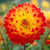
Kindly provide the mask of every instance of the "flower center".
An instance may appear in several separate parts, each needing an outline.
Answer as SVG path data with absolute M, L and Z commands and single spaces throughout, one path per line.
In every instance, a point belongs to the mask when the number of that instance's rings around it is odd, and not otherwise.
M 28 22 L 29 23 L 26 19 L 23 19 L 22 24 L 22 25 L 27 26 L 28 26 Z

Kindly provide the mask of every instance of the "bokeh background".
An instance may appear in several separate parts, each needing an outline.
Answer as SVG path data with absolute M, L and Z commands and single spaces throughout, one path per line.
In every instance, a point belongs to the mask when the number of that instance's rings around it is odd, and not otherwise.
M 11 43 L 8 37 L 7 39 L 8 35 L 6 35 L 6 32 L 4 26 L 4 18 L 8 12 L 8 10 L 9 10 L 13 8 L 19 4 L 25 3 L 29 3 L 33 4 L 39 8 L 41 8 L 41 10 L 44 14 L 45 18 L 46 16 L 46 20 L 47 26 L 45 28 L 46 30 L 44 34 L 45 35 L 42 35 L 40 40 L 37 40 L 32 43 L 34 44 L 28 44 L 30 43 L 26 44 L 26 50 L 50 50 L 50 44 L 45 44 L 45 39 L 47 35 L 50 30 L 50 0 L 0 0 L 0 32 L 1 30 L 0 39 L 0 50 L 5 50 L 5 49 L 2 38 L 3 37 L 5 43 L 8 48 L 9 46 L 9 50 L 11 50 L 12 41 Z M 24 50 L 24 47 L 20 45 L 14 44 L 13 45 L 13 50 Z M 50 36 L 49 34 L 47 40 L 50 40 Z M 2 37 L 1 36 L 2 33 Z

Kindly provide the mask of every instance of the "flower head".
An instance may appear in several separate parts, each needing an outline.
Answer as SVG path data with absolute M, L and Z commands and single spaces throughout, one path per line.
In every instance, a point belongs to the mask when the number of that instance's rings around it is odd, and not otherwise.
M 1 33 L 0 35 L 0 40 L 2 40 Z
M 39 11 L 41 11 L 40 8 L 35 7 L 35 5 L 31 5 L 30 3 L 26 4 L 27 3 L 23 3 L 21 6 L 20 4 L 13 9 L 9 10 L 9 12 L 6 16 L 5 18 L 5 22 L 4 26 L 5 26 L 7 32 L 6 32 L 8 35 L 11 41 L 13 41 L 15 43 L 19 44 L 20 42 L 21 45 L 25 45 L 23 44 L 30 42 L 28 43 L 33 43 L 33 41 L 38 39 L 39 40 L 40 39 L 40 35 L 44 35 L 43 34 L 45 30 L 43 27 L 46 25 L 45 20 L 44 14 L 41 12 Z
M 43 13 L 44 11 L 44 15 L 46 18 L 46 28 L 49 29 L 50 29 L 50 11 L 46 11 L 42 10 Z
M 45 44 L 50 44 L 50 40 L 47 40 Z
M 37 42 L 35 42 L 34 41 L 33 46 L 37 46 Z
M 46 26 L 49 30 L 50 28 L 50 19 L 47 19 L 46 22 Z
M 43 6 L 41 7 L 48 9 L 49 7 L 49 2 L 45 1 L 42 1 L 41 5 Z
M 0 15 L 0 26 L 4 25 L 3 24 L 3 21 Z
M 5 11 L 6 9 L 6 4 L 2 3 L 1 6 L 1 11 Z
M 3 44 L 3 39 L 2 41 L 1 33 L 0 35 L 0 44 Z

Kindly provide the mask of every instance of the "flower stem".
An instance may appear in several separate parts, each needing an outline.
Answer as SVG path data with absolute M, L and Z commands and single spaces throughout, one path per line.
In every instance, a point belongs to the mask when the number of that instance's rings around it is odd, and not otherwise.
M 24 50 L 25 50 L 25 44 L 24 46 Z
M 12 43 L 11 50 L 13 50 L 13 41 Z
M 0 32 L 4 45 L 6 50 L 7 50 L 6 45 L 2 36 L 1 31 Z
M 46 42 L 46 41 L 50 33 L 50 30 L 48 34 L 47 35 L 47 36 L 45 40 L 45 44 Z
M 7 36 L 7 50 L 9 50 L 8 38 Z

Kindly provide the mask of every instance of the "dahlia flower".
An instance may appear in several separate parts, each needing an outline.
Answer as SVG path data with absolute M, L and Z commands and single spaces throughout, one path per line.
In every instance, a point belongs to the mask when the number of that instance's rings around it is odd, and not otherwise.
M 49 29 L 50 29 L 50 11 L 46 11 L 42 10 L 43 13 L 44 11 L 44 15 L 46 18 L 46 28 Z
M 7 10 L 6 6 L 7 8 L 6 4 L 2 3 L 1 6 L 1 11 L 3 11 Z
M 50 28 L 50 19 L 47 19 L 46 22 L 46 26 L 49 30 Z
M 46 9 L 50 8 L 49 7 L 49 2 L 47 1 L 42 1 L 41 6 Z
M 3 39 L 2 41 L 1 33 L 0 35 L 0 44 L 3 44 Z
M 45 44 L 50 44 L 50 40 L 47 40 Z
M 37 46 L 37 42 L 33 42 L 33 46 Z
M 3 24 L 3 21 L 1 15 L 0 17 L 0 26 L 4 25 Z
M 0 40 L 2 40 L 1 33 L 0 35 Z
M 4 25 L 6 29 L 6 34 L 8 34 L 8 36 L 10 39 L 10 41 L 14 41 L 13 42 L 18 44 L 25 45 L 25 43 L 29 43 L 28 42 L 32 44 L 34 41 L 35 40 L 39 40 L 40 39 L 40 35 L 43 35 L 44 31 L 45 31 L 44 26 L 46 26 L 44 14 L 41 12 L 40 8 L 38 8 L 34 5 L 31 5 L 29 2 L 28 4 L 24 3 L 22 5 L 18 4 L 19 5 L 14 7 L 16 8 L 9 10 L 9 12 L 6 16 L 4 22 L 6 23 Z

